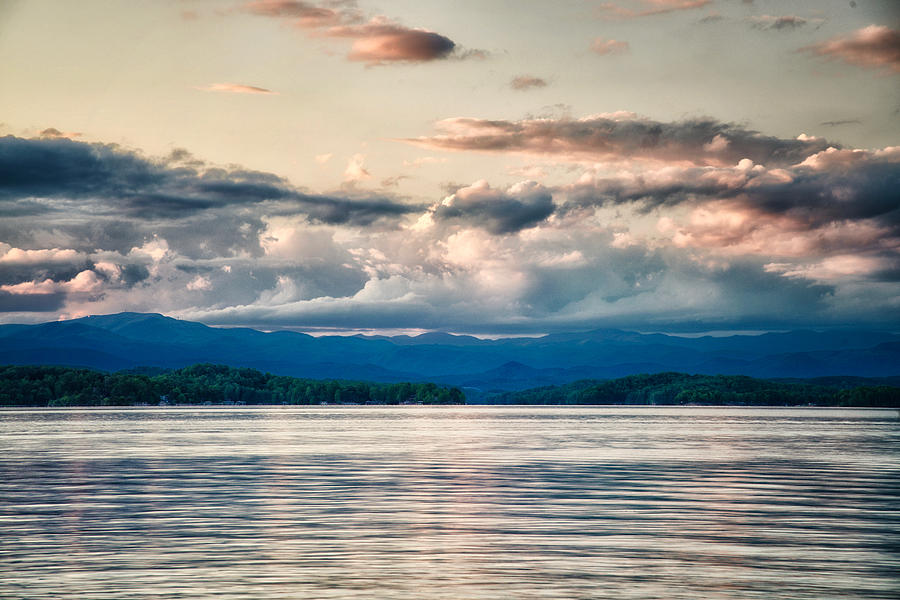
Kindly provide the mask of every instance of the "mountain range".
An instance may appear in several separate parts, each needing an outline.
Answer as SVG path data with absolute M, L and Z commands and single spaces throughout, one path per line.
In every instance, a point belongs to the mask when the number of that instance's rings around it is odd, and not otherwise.
M 519 390 L 538 386 L 563 384 L 580 379 L 603 379 L 642 373 L 673 371 L 700 374 L 737 374 L 765 378 L 805 378 L 829 376 L 883 377 L 900 375 L 900 334 L 860 330 L 778 332 L 752 335 L 688 337 L 607 329 L 524 338 L 482 339 L 470 336 L 431 332 L 417 336 L 315 336 L 290 331 L 264 332 L 247 328 L 218 328 L 156 314 L 121 313 L 30 325 L 18 324 L 0 325 L 0 364 L 51 364 L 117 370 L 141 367 L 177 368 L 198 363 L 214 363 L 250 367 L 273 373 L 300 377 L 350 379 L 377 381 L 431 381 L 484 390 Z

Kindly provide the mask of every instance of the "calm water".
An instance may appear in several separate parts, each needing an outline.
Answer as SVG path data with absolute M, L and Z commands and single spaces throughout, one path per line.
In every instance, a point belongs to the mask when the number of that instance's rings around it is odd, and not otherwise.
M 463 599 L 681 599 L 720 598 L 801 599 L 900 598 L 900 423 L 896 410 L 487 407 L 318 407 L 310 408 L 246 408 L 0 411 L 0 599 L 330 599 L 334 598 Z

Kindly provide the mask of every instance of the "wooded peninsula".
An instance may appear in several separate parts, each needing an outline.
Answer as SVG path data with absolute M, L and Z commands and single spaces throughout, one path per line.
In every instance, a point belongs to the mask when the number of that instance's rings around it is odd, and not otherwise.
M 349 381 L 305 379 L 274 375 L 249 368 L 236 368 L 222 365 L 199 364 L 176 370 L 148 369 L 143 372 L 139 369 L 111 373 L 94 370 L 56 366 L 0 366 L 0 406 L 47 406 L 52 407 L 89 406 L 241 404 L 255 405 L 292 404 L 296 405 L 333 403 L 340 404 L 463 404 L 466 398 L 459 388 L 442 386 L 432 383 L 380 383 Z

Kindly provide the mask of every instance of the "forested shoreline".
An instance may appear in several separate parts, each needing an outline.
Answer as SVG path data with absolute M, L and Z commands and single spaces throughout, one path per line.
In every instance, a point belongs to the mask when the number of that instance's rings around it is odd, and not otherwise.
M 316 380 L 274 375 L 249 368 L 237 368 L 220 365 L 199 364 L 176 370 L 156 370 L 150 374 L 137 371 L 106 372 L 88 369 L 53 366 L 0 366 L 0 406 L 97 406 L 243 404 L 251 405 L 284 404 L 300 405 L 329 403 L 346 404 L 397 404 L 410 403 L 433 404 L 460 404 L 466 401 L 460 388 L 443 386 L 432 383 L 381 383 L 334 380 Z
M 575 405 L 620 404 L 653 405 L 703 405 L 792 406 L 881 407 L 900 408 L 900 387 L 892 385 L 826 385 L 815 380 L 807 382 L 769 380 L 730 375 L 692 375 L 681 373 L 670 372 L 664 373 L 635 375 L 609 380 L 583 380 L 560 386 L 550 386 L 497 394 L 487 399 L 490 404 L 552 404 Z
M 429 383 L 380 383 L 361 381 L 321 380 L 275 375 L 252 369 L 209 364 L 198 364 L 180 369 L 141 369 L 112 372 L 57 366 L 0 366 L 0 406 L 27 406 L 32 407 L 240 404 L 254 405 L 367 404 L 466 404 L 466 396 L 460 388 Z M 701 405 L 883 407 L 900 407 L 900 387 L 867 380 L 859 386 L 859 378 L 829 384 L 820 380 L 800 381 L 780 381 L 728 375 L 691 375 L 673 372 L 630 376 L 608 380 L 583 380 L 564 385 L 534 388 L 522 391 L 491 394 L 472 391 L 476 402 L 489 404 L 630 405 Z

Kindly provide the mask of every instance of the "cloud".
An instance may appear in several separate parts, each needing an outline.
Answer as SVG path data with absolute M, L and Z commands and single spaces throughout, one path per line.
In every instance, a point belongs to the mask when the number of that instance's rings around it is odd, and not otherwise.
M 419 205 L 412 205 L 400 204 L 390 198 L 375 198 L 369 197 L 361 198 L 339 197 L 321 195 L 319 196 L 306 196 L 297 200 L 296 206 L 290 203 L 286 204 L 280 213 L 285 214 L 295 213 L 306 214 L 313 221 L 333 225 L 369 226 L 381 221 L 395 219 L 421 211 L 423 207 Z
M 664 167 L 654 170 L 626 171 L 607 176 L 583 177 L 576 183 L 554 190 L 554 194 L 564 199 L 558 210 L 560 215 L 579 214 L 584 208 L 629 206 L 644 214 L 681 214 L 678 225 L 670 215 L 659 219 L 659 230 L 675 247 L 712 249 L 731 255 L 779 256 L 793 260 L 842 254 L 853 254 L 900 267 L 900 197 L 896 191 L 900 185 L 900 149 L 892 148 L 876 151 L 829 148 L 789 167 L 766 168 L 746 160 L 732 167 Z
M 263 16 L 290 19 L 298 26 L 315 28 L 331 25 L 336 25 L 349 18 L 353 18 L 353 10 L 343 13 L 339 10 L 325 7 L 307 2 L 292 0 L 257 0 L 247 3 L 243 8 L 248 12 Z
M 65 303 L 65 295 L 60 293 L 54 294 L 15 294 L 0 290 L 0 313 L 50 313 L 58 311 L 64 307 Z
M 192 291 L 207 291 L 212 289 L 211 278 L 200 275 L 198 275 L 186 285 L 186 289 Z
M 809 23 L 809 20 L 798 16 L 790 15 L 779 16 L 765 15 L 753 16 L 747 19 L 754 28 L 762 30 L 779 30 L 781 31 L 794 30 L 802 27 Z
M 611 176 L 584 176 L 576 183 L 563 187 L 570 202 L 578 206 L 612 204 L 639 203 L 648 208 L 672 206 L 699 199 L 730 200 L 739 199 L 749 207 L 771 213 L 786 213 L 816 226 L 839 219 L 864 219 L 885 217 L 900 223 L 900 196 L 892 189 L 900 183 L 900 149 L 891 147 L 879 151 L 857 150 L 840 150 L 833 147 L 812 155 L 792 166 L 768 168 L 745 159 L 730 167 L 697 167 L 665 166 L 655 169 L 626 170 Z
M 520 75 L 511 80 L 510 85 L 512 89 L 521 91 L 526 90 L 545 87 L 548 85 L 545 79 L 528 75 Z
M 440 121 L 435 125 L 440 133 L 430 137 L 408 138 L 403 141 L 426 147 L 448 150 L 490 152 L 513 152 L 548 156 L 567 161 L 607 161 L 639 159 L 702 165 L 732 165 L 745 158 L 768 165 L 793 164 L 832 145 L 824 139 L 814 138 L 783 139 L 764 135 L 737 125 L 709 119 L 694 119 L 677 122 L 658 122 L 629 113 L 597 114 L 580 119 L 529 119 L 517 121 L 453 118 Z
M 591 50 L 595 53 L 600 55 L 621 54 L 625 53 L 629 51 L 629 42 L 619 41 L 613 39 L 595 38 L 591 44 Z
M 380 65 L 393 62 L 424 62 L 447 58 L 457 47 L 455 42 L 440 34 L 422 29 L 412 29 L 391 22 L 383 18 L 376 18 L 362 25 L 348 25 L 331 28 L 326 34 L 333 37 L 345 37 L 354 39 L 348 59 L 363 62 L 371 65 Z
M 80 253 L 71 249 L 62 249 L 58 248 L 34 250 L 26 250 L 12 247 L 8 244 L 0 242 L 0 265 L 24 265 L 68 263 L 78 259 L 82 259 L 85 257 Z
M 363 62 L 370 66 L 398 63 L 420 63 L 455 57 L 461 59 L 483 57 L 487 54 L 480 50 L 464 50 L 448 37 L 426 29 L 406 27 L 384 16 L 375 16 L 367 20 L 354 1 L 334 2 L 326 4 L 287 0 L 259 0 L 245 5 L 244 10 L 253 14 L 283 20 L 303 29 L 311 30 L 317 36 L 352 39 L 351 49 L 347 56 L 349 60 Z
M 896 325 L 900 267 L 900 149 L 865 150 L 832 146 L 819 138 L 780 139 L 712 120 L 665 123 L 621 113 L 586 118 L 453 123 L 444 131 L 466 150 L 487 143 L 488 151 L 543 153 L 565 163 L 558 173 L 571 181 L 553 187 L 528 180 L 512 185 L 482 181 L 456 187 L 442 199 L 419 205 L 349 187 L 330 193 L 312 193 L 268 172 L 211 166 L 183 152 L 152 159 L 118 146 L 57 139 L 0 138 L 0 205 L 21 211 L 0 221 L 0 320 L 47 319 L 125 310 L 156 311 L 223 325 L 251 324 L 269 328 L 418 328 L 493 333 L 545 332 L 606 326 L 662 329 L 679 327 L 770 328 L 870 323 Z M 426 156 L 405 166 L 441 160 Z
M 90 294 L 98 292 L 102 286 L 102 280 L 97 273 L 91 270 L 83 270 L 69 281 L 55 281 L 51 279 L 46 279 L 42 281 L 28 281 L 16 284 L 0 285 L 0 292 L 15 295 L 35 296 L 44 294 L 53 295 L 64 293 L 69 295 L 76 294 Z
M 884 26 L 870 25 L 845 36 L 836 37 L 830 40 L 803 48 L 803 50 L 830 60 L 840 60 L 848 64 L 871 68 L 883 68 L 895 72 L 900 72 L 900 31 Z
M 831 127 L 834 127 L 851 124 L 860 124 L 863 122 L 858 119 L 846 119 L 842 120 L 837 120 L 821 122 L 820 125 Z
M 713 0 L 640 0 L 625 6 L 610 2 L 601 4 L 598 8 L 603 17 L 612 19 L 621 18 L 625 19 L 632 18 L 646 17 L 678 11 L 698 9 L 710 4 Z
M 450 221 L 465 222 L 472 226 L 483 228 L 492 233 L 505 234 L 517 232 L 537 225 L 551 215 L 555 209 L 552 196 L 548 190 L 538 183 L 531 181 L 524 182 L 511 186 L 506 192 L 492 188 L 486 181 L 482 180 L 460 189 L 446 198 L 432 210 L 432 216 L 435 221 Z
M 311 194 L 301 191 L 284 179 L 273 174 L 236 168 L 190 167 L 161 160 L 153 160 L 114 145 L 77 142 L 66 139 L 27 139 L 7 136 L 0 139 L 0 179 L 4 184 L 0 191 L 0 209 L 5 205 L 17 206 L 22 199 L 44 199 L 35 207 L 36 212 L 52 211 L 59 206 L 72 213 L 85 212 L 100 217 L 124 216 L 141 221 L 164 221 L 194 218 L 205 213 L 214 213 L 220 218 L 230 210 L 265 205 L 267 211 L 289 211 L 333 222 L 338 215 L 350 224 L 359 215 L 362 223 L 372 224 L 379 210 L 386 219 L 412 212 L 417 209 L 381 198 L 374 200 Z
M 208 85 L 196 88 L 204 91 L 246 94 L 277 95 L 277 93 L 265 88 L 235 83 L 213 83 Z
M 82 134 L 79 132 L 63 132 L 55 128 L 50 127 L 45 129 L 40 132 L 40 137 L 55 138 L 66 138 L 73 139 L 81 136 Z
M 357 153 L 350 158 L 344 173 L 344 181 L 350 183 L 354 183 L 371 178 L 371 175 L 364 165 L 365 161 L 365 157 L 363 154 Z
M 725 19 L 718 11 L 712 12 L 696 21 L 701 24 L 706 24 L 719 22 Z
M 425 157 L 420 157 L 410 160 L 404 160 L 402 164 L 405 167 L 420 168 L 426 165 L 433 164 L 438 164 L 447 162 L 447 158 L 439 158 L 431 156 L 423 156 Z

